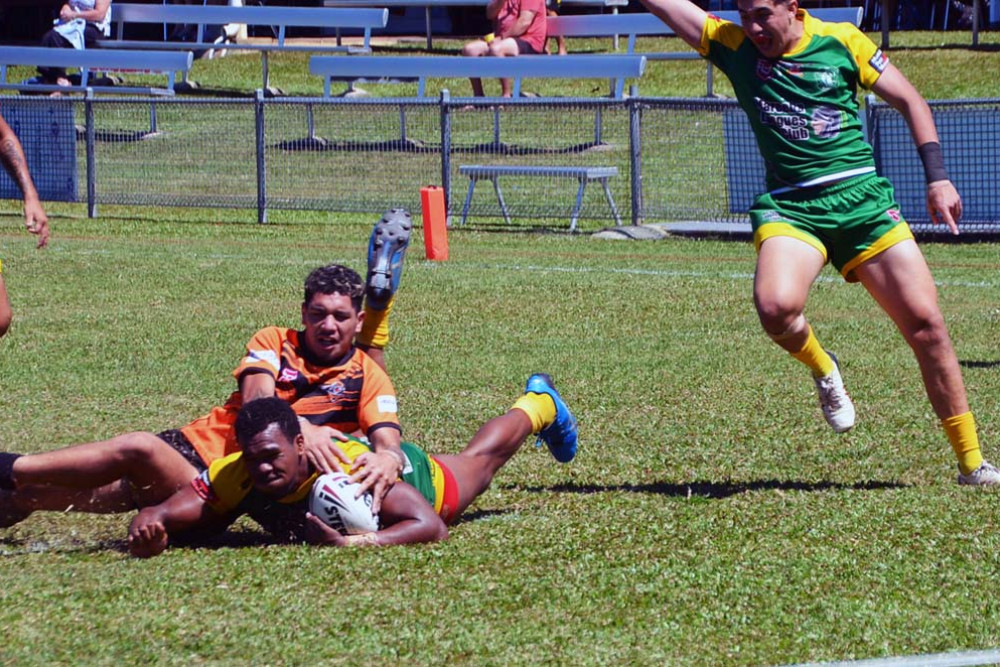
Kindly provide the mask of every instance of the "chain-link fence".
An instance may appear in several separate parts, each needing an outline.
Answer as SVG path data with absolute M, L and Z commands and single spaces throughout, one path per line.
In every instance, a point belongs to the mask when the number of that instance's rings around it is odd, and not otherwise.
M 583 189 L 578 216 L 592 227 L 613 225 L 612 199 L 624 222 L 744 222 L 753 195 L 763 189 L 763 167 L 749 124 L 735 101 L 701 98 L 557 99 L 453 99 L 353 99 L 297 98 L 264 99 L 4 98 L 1 110 L 25 144 L 29 165 L 44 200 L 87 202 L 92 216 L 100 204 L 115 204 L 250 208 L 264 221 L 269 208 L 370 212 L 397 206 L 420 210 L 420 187 L 432 184 L 445 186 L 452 220 L 461 215 L 470 183 L 467 166 L 509 167 L 489 185 L 479 186 L 469 201 L 468 219 L 479 224 L 503 221 L 500 195 L 514 224 L 565 226 L 582 191 L 576 178 L 584 168 L 610 173 L 607 196 L 599 184 Z M 932 103 L 950 172 L 965 200 L 964 229 L 991 233 L 1000 229 L 1000 105 L 996 99 Z M 880 172 L 893 180 L 905 216 L 918 229 L 929 226 L 922 169 L 904 120 L 888 106 L 869 100 L 866 122 Z M 18 197 L 17 189 L 5 174 L 0 175 L 0 197 Z

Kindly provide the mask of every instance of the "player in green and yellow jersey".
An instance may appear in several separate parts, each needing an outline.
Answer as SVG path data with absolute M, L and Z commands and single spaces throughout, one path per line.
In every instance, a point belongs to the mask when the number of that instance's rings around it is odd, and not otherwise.
M 737 0 L 741 25 L 718 19 L 686 0 L 641 0 L 646 7 L 727 75 L 754 131 L 767 171 L 767 192 L 757 197 L 750 213 L 758 255 L 753 298 L 762 326 L 771 339 L 812 371 L 825 417 L 837 433 L 850 429 L 855 423 L 855 408 L 844 387 L 836 358 L 821 346 L 803 313 L 809 290 L 825 263 L 830 261 L 848 281 L 861 283 L 898 327 L 916 355 L 929 399 L 958 458 L 959 484 L 1000 485 L 1000 471 L 983 459 L 957 358 L 938 305 L 936 288 L 925 260 L 899 210 L 891 185 L 877 174 L 871 148 L 863 138 L 857 98 L 859 86 L 874 91 L 905 117 L 924 165 L 927 184 L 927 206 L 933 222 L 946 224 L 955 235 L 962 210 L 961 198 L 946 173 L 934 121 L 925 99 L 875 45 L 851 24 L 827 24 L 799 9 L 797 0 Z
M 242 405 L 234 425 L 241 451 L 214 462 L 194 480 L 162 503 L 142 509 L 131 523 L 128 536 L 131 553 L 144 558 L 162 553 L 172 538 L 200 535 L 206 529 L 227 525 L 240 515 L 248 514 L 276 537 L 332 546 L 371 546 L 438 541 L 448 537 L 448 528 L 489 485 L 498 471 L 512 458 L 529 435 L 537 434 L 557 460 L 566 464 L 575 457 L 577 446 L 576 420 L 546 374 L 531 375 L 523 394 L 507 412 L 484 423 L 461 453 L 450 455 L 430 454 L 412 443 L 402 443 L 405 463 L 400 479 L 384 496 L 379 513 L 379 529 L 372 533 L 344 536 L 307 512 L 309 494 L 319 472 L 304 454 L 304 439 L 294 410 L 279 398 L 262 398 Z M 363 462 L 371 447 L 355 438 L 341 444 L 350 459 Z

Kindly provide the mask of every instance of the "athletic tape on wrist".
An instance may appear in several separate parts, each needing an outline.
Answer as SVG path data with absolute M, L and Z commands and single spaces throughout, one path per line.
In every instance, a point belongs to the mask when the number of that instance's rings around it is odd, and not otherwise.
M 925 174 L 925 179 L 928 184 L 937 181 L 950 180 L 944 165 L 943 154 L 940 144 L 937 142 L 928 142 L 918 147 L 918 153 L 922 161 Z

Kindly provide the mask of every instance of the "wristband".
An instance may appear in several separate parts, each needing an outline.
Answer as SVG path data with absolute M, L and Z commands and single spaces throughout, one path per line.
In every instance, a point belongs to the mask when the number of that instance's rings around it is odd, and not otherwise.
M 0 260 L 0 274 L 2 274 L 2 269 L 3 263 L 2 265 L 2 260 Z
M 938 142 L 927 142 L 917 148 L 924 170 L 926 183 L 931 183 L 937 181 L 950 180 L 944 165 L 942 149 Z

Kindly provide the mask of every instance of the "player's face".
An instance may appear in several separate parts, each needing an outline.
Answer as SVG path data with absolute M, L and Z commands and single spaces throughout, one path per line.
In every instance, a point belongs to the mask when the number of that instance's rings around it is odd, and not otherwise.
M 308 466 L 304 453 L 304 438 L 300 435 L 290 441 L 277 424 L 270 424 L 267 428 L 252 437 L 249 442 L 241 443 L 243 461 L 255 489 L 270 496 L 282 497 L 296 490 L 306 478 Z
M 302 321 L 305 328 L 305 345 L 318 361 L 330 363 L 337 363 L 346 355 L 352 344 L 355 334 L 359 332 L 363 315 L 354 308 L 350 297 L 338 294 L 323 294 L 317 293 L 312 296 L 311 300 L 302 306 Z
M 775 2 L 771 0 L 738 0 L 737 4 L 743 29 L 747 36 L 762 55 L 767 58 L 778 58 L 793 48 L 801 36 L 801 24 L 796 20 L 797 0 L 789 0 L 785 2 Z

